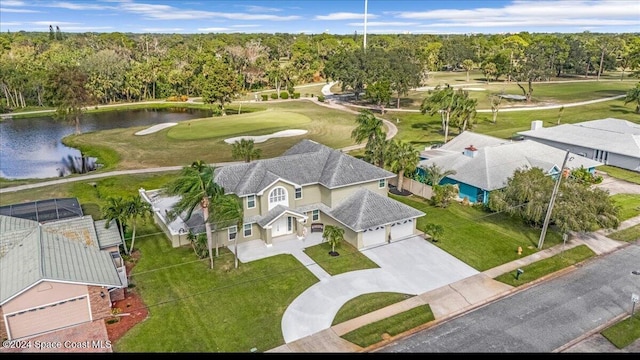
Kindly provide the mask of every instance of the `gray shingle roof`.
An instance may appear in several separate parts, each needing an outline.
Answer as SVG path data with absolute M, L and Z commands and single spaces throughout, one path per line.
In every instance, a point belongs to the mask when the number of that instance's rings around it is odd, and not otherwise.
M 257 224 L 263 227 L 267 225 L 275 219 L 284 213 L 287 212 L 297 215 L 301 217 L 305 217 L 305 215 L 286 206 L 282 205 L 278 205 L 274 207 L 274 208 L 267 212 L 267 214 L 257 220 Z
M 566 152 L 556 148 L 530 140 L 513 142 L 504 142 L 480 148 L 475 144 L 469 144 L 465 146 L 473 145 L 478 149 L 474 157 L 467 156 L 460 152 L 429 159 L 420 162 L 420 166 L 426 167 L 433 163 L 446 170 L 455 170 L 456 174 L 447 177 L 488 191 L 504 188 L 509 177 L 513 176 L 516 169 L 520 169 L 537 167 L 541 168 L 546 172 L 551 171 L 555 166 L 558 170 L 563 162 Z M 573 159 L 566 165 L 571 169 L 582 167 L 589 168 L 602 165 L 602 163 L 574 154 Z
M 12 217 L 0 216 L 0 243 L 11 242 L 11 246 L 5 248 L 9 250 L 0 256 L 0 305 L 42 280 L 50 280 L 118 287 L 122 285 L 110 254 L 98 248 L 93 220 L 89 217 L 85 217 L 85 221 L 77 222 L 66 220 L 60 221 L 66 223 L 56 226 L 54 222 L 41 225 L 35 221 L 23 220 L 17 220 Z M 82 229 L 81 224 L 85 224 L 88 228 Z
M 281 179 L 296 185 L 320 184 L 330 189 L 379 179 L 395 177 L 395 174 L 316 142 L 306 139 L 293 146 L 281 156 L 269 159 L 255 160 L 250 163 L 224 166 L 216 169 L 215 181 L 223 187 L 227 193 L 234 193 L 240 196 L 258 193 L 278 179 Z
M 534 130 L 523 131 L 518 133 L 529 138 L 545 139 L 562 143 L 596 149 L 633 157 L 640 158 L 640 125 L 624 120 L 612 118 L 596 120 L 572 124 L 566 124 Z
M 388 197 L 380 195 L 367 189 L 361 188 L 330 211 L 329 215 L 353 230 L 359 232 L 375 226 L 384 225 L 402 220 L 424 216 L 424 213 Z

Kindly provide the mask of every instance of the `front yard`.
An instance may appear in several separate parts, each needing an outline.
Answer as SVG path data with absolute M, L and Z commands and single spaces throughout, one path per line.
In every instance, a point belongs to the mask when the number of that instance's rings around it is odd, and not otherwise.
M 137 238 L 136 247 L 141 251 L 141 258 L 131 274 L 131 280 L 149 308 L 149 318 L 137 325 L 114 345 L 114 352 L 249 352 L 253 347 L 262 352 L 284 344 L 281 327 L 282 316 L 287 306 L 303 291 L 319 280 L 291 255 L 281 255 L 240 265 L 238 269 L 233 269 L 233 255 L 226 249 L 221 249 L 213 270 L 208 269 L 208 260 L 196 260 L 191 247 L 171 248 L 165 236 L 154 226 L 149 225 Z

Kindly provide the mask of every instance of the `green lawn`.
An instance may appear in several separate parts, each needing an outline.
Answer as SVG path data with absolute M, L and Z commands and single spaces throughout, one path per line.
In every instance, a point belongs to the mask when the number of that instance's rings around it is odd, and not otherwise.
M 607 173 L 609 176 L 637 184 L 640 184 L 640 173 L 633 171 L 620 168 L 612 166 L 605 165 L 597 167 L 597 170 Z
M 383 335 L 394 336 L 434 320 L 436 320 L 428 304 L 419 306 L 385 319 L 369 324 L 341 336 L 342 338 L 355 344 L 361 347 L 367 347 L 383 340 Z
M 636 312 L 635 312 L 634 316 L 626 319 L 602 331 L 601 334 L 619 349 L 622 349 L 631 344 L 638 339 L 640 339 L 640 315 Z M 640 310 L 637 305 L 635 310 L 640 312 Z
M 380 292 L 361 295 L 348 301 L 343 305 L 334 318 L 332 326 L 358 317 L 372 312 L 415 296 L 416 295 L 405 294 L 390 292 Z
M 158 132 L 142 136 L 133 135 L 138 131 L 147 127 L 139 127 L 107 130 L 68 136 L 63 139 L 65 145 L 78 148 L 98 158 L 100 163 L 105 159 L 116 159 L 99 171 L 185 165 L 189 164 L 196 160 L 202 160 L 208 163 L 214 163 L 234 160 L 231 153 L 232 146 L 224 142 L 226 138 L 245 135 L 259 135 L 294 128 L 308 130 L 307 135 L 270 139 L 261 143 L 256 143 L 256 148 L 261 149 L 263 158 L 278 156 L 305 137 L 333 148 L 339 148 L 355 144 L 349 136 L 355 125 L 355 115 L 343 111 L 325 108 L 310 101 L 291 101 L 277 103 L 253 105 L 254 112 L 249 114 L 231 115 L 182 122 L 175 126 Z
M 617 194 L 610 196 L 615 204 L 620 207 L 619 220 L 623 221 L 640 215 L 640 194 Z
M 534 253 L 538 251 L 537 246 L 540 236 L 541 230 L 532 228 L 513 218 L 501 213 L 492 213 L 486 212 L 480 208 L 453 203 L 446 209 L 439 208 L 429 205 L 425 200 L 415 196 L 405 197 L 390 195 L 391 197 L 426 213 L 426 216 L 419 218 L 417 223 L 418 229 L 423 230 L 426 223 L 435 223 L 444 226 L 444 235 L 443 239 L 434 244 L 479 271 L 483 271 Z M 562 243 L 561 235 L 548 229 L 543 248 L 547 248 Z M 521 256 L 516 253 L 519 246 L 524 250 Z
M 630 242 L 640 240 L 640 224 L 638 224 L 623 230 L 617 231 L 607 235 L 610 238 L 616 240 Z
M 516 278 L 516 271 L 503 274 L 495 278 L 496 280 L 515 287 L 531 282 L 549 274 L 556 272 L 595 256 L 597 255 L 586 245 L 581 245 L 566 250 L 558 254 L 522 267 L 523 273 Z
M 339 256 L 332 256 L 328 254 L 331 250 L 331 246 L 326 242 L 321 243 L 317 245 L 306 248 L 304 252 L 326 271 L 332 276 L 351 271 L 366 269 L 378 268 L 379 266 L 346 241 L 342 241 L 335 246 L 335 251 L 339 253 Z
M 222 249 L 212 271 L 208 266 L 208 259 L 196 261 L 191 247 L 171 248 L 169 242 L 156 226 L 150 226 L 139 237 L 135 243 L 143 254 L 131 274 L 131 281 L 149 308 L 150 315 L 148 319 L 137 325 L 115 344 L 115 352 L 249 352 L 253 347 L 262 352 L 284 344 L 281 326 L 282 316 L 287 306 L 302 292 L 319 280 L 291 255 L 280 255 L 240 265 L 238 269 L 233 269 L 233 256 L 226 248 Z
M 477 113 L 473 126 L 471 130 L 475 132 L 500 138 L 509 139 L 518 132 L 529 130 L 533 120 L 542 120 L 545 127 L 557 126 L 559 110 L 555 109 L 546 110 L 499 112 L 496 123 L 492 123 L 492 113 Z M 398 139 L 412 143 L 422 150 L 424 146 L 436 141 L 443 141 L 444 137 L 441 131 L 441 120 L 438 114 L 432 116 L 424 115 L 418 112 L 389 112 L 381 117 L 394 122 L 399 118 L 398 129 Z M 561 124 L 574 123 L 613 117 L 640 124 L 640 120 L 634 112 L 634 108 L 629 105 L 625 106 L 623 100 L 619 99 L 610 101 L 576 107 L 568 107 L 564 109 L 561 120 Z M 459 133 L 458 128 L 450 128 L 449 140 Z M 582 101 L 582 98 L 576 98 L 572 101 Z

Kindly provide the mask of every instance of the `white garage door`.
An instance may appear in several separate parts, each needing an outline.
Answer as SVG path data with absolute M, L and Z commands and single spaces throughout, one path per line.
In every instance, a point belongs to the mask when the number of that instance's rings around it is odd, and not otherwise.
M 410 219 L 406 220 L 392 224 L 391 227 L 391 237 L 392 241 L 408 237 L 413 235 L 414 225 L 414 219 Z
M 380 226 L 378 227 L 371 228 L 364 231 L 362 237 L 363 243 L 363 247 L 365 247 L 382 244 L 386 242 L 385 235 L 385 226 Z
M 90 316 L 87 296 L 83 296 L 54 304 L 7 315 L 7 321 L 11 338 L 16 339 L 46 332 L 90 321 Z

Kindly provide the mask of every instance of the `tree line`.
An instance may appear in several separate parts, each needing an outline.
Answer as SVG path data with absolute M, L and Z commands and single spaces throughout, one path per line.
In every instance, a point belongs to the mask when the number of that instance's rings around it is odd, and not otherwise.
M 82 101 L 87 104 L 101 104 L 159 99 L 174 96 L 202 96 L 205 102 L 218 103 L 222 106 L 239 94 L 270 88 L 291 90 L 297 84 L 330 80 L 341 81 L 344 88 L 365 96 L 370 101 L 384 108 L 394 99 L 396 107 L 409 89 L 425 82 L 434 71 L 460 71 L 481 70 L 487 81 L 512 81 L 517 83 L 529 99 L 532 92 L 532 82 L 562 76 L 600 77 L 604 72 L 619 69 L 625 74 L 637 73 L 640 66 L 640 36 L 631 33 L 619 34 L 578 33 L 574 34 L 535 34 L 523 32 L 517 34 L 431 35 L 425 34 L 369 35 L 366 50 L 362 46 L 362 35 L 301 34 L 136 34 L 115 32 L 109 33 L 64 33 L 62 28 L 48 32 L 0 33 L 0 104 L 3 109 L 13 109 L 31 106 L 54 106 L 60 102 L 59 89 L 75 84 L 85 90 Z

